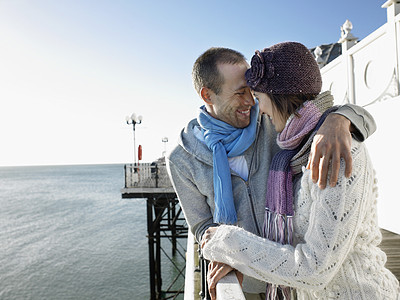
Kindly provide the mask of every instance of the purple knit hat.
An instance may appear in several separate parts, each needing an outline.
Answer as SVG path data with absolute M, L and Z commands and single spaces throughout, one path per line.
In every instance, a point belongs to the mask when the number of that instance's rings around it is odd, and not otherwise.
M 251 68 L 246 71 L 245 76 L 249 87 L 255 91 L 272 94 L 298 94 L 311 95 L 320 93 L 322 85 L 322 80 L 320 71 L 317 63 L 310 51 L 302 43 L 292 42 L 282 42 L 265 49 L 261 52 L 257 51 L 251 60 Z

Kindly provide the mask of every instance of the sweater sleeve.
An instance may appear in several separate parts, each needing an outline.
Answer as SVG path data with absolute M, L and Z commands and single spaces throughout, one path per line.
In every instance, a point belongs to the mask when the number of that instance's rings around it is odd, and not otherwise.
M 218 226 L 218 224 L 214 223 L 212 213 L 205 197 L 199 190 L 192 180 L 190 174 L 186 174 L 183 170 L 179 169 L 171 160 L 167 159 L 167 168 L 170 179 L 177 195 L 183 212 L 190 229 L 198 242 L 200 242 L 203 234 L 206 229 L 211 226 Z
M 295 246 L 279 244 L 254 235 L 238 227 L 225 225 L 220 226 L 212 238 L 203 249 L 205 257 L 210 260 L 222 262 L 228 264 L 249 276 L 254 277 L 262 281 L 310 290 L 316 290 L 324 288 L 332 279 L 339 270 L 344 260 L 353 247 L 365 209 L 365 202 L 366 194 L 371 186 L 371 170 L 365 166 L 365 159 L 357 159 L 353 153 L 354 164 L 352 177 L 348 178 L 344 177 L 344 162 L 341 163 L 340 178 L 336 187 L 328 187 L 322 190 L 312 183 L 310 173 L 307 169 L 302 178 L 302 189 L 299 201 L 312 201 L 309 218 L 309 225 L 304 237 L 304 241 Z
M 355 132 L 352 133 L 353 137 L 357 140 L 361 142 L 365 140 L 370 136 L 376 131 L 376 124 L 374 119 L 370 113 L 364 108 L 360 106 L 352 104 L 346 104 L 338 108 L 338 110 L 333 113 L 341 115 L 345 117 L 351 121 L 355 128 Z

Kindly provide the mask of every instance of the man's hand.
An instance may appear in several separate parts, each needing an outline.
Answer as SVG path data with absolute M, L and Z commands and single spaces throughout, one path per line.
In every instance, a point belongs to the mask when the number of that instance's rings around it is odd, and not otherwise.
M 210 262 L 208 266 L 207 280 L 209 292 L 212 300 L 216 300 L 216 286 L 219 280 L 233 270 L 235 271 L 236 275 L 241 286 L 243 281 L 243 275 L 242 273 L 223 263 L 217 262 Z M 209 227 L 203 235 L 201 243 L 201 248 L 203 248 L 208 241 L 213 237 L 218 228 L 219 227 Z
M 211 297 L 211 300 L 216 300 L 216 286 L 219 280 L 222 278 L 230 272 L 234 270 L 241 286 L 242 287 L 243 278 L 243 274 L 240 272 L 234 269 L 228 265 L 218 262 L 210 262 L 208 266 L 207 280 L 209 292 Z
M 326 187 L 329 168 L 329 164 L 331 161 L 330 185 L 332 187 L 336 185 L 338 178 L 341 156 L 345 161 L 345 176 L 350 177 L 352 169 L 351 145 L 352 139 L 350 131 L 351 122 L 346 118 L 337 114 L 329 114 L 326 119 L 318 131 L 312 143 L 310 157 L 307 165 L 307 169 L 311 169 L 311 176 L 314 183 L 318 182 L 319 187 L 323 189 Z

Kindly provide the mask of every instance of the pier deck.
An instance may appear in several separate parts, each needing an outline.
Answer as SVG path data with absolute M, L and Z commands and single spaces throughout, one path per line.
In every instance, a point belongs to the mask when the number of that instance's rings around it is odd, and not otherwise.
M 383 237 L 382 242 L 380 246 L 382 250 L 386 253 L 387 257 L 387 261 L 386 266 L 397 278 L 400 282 L 400 235 L 394 233 L 386 230 L 381 228 L 381 230 Z

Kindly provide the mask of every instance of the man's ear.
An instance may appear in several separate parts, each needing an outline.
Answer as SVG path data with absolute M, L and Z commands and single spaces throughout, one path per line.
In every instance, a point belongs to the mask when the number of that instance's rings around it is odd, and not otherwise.
M 200 91 L 200 95 L 204 102 L 206 102 L 208 104 L 212 104 L 212 102 L 211 97 L 213 93 L 212 90 L 206 87 L 202 87 Z

